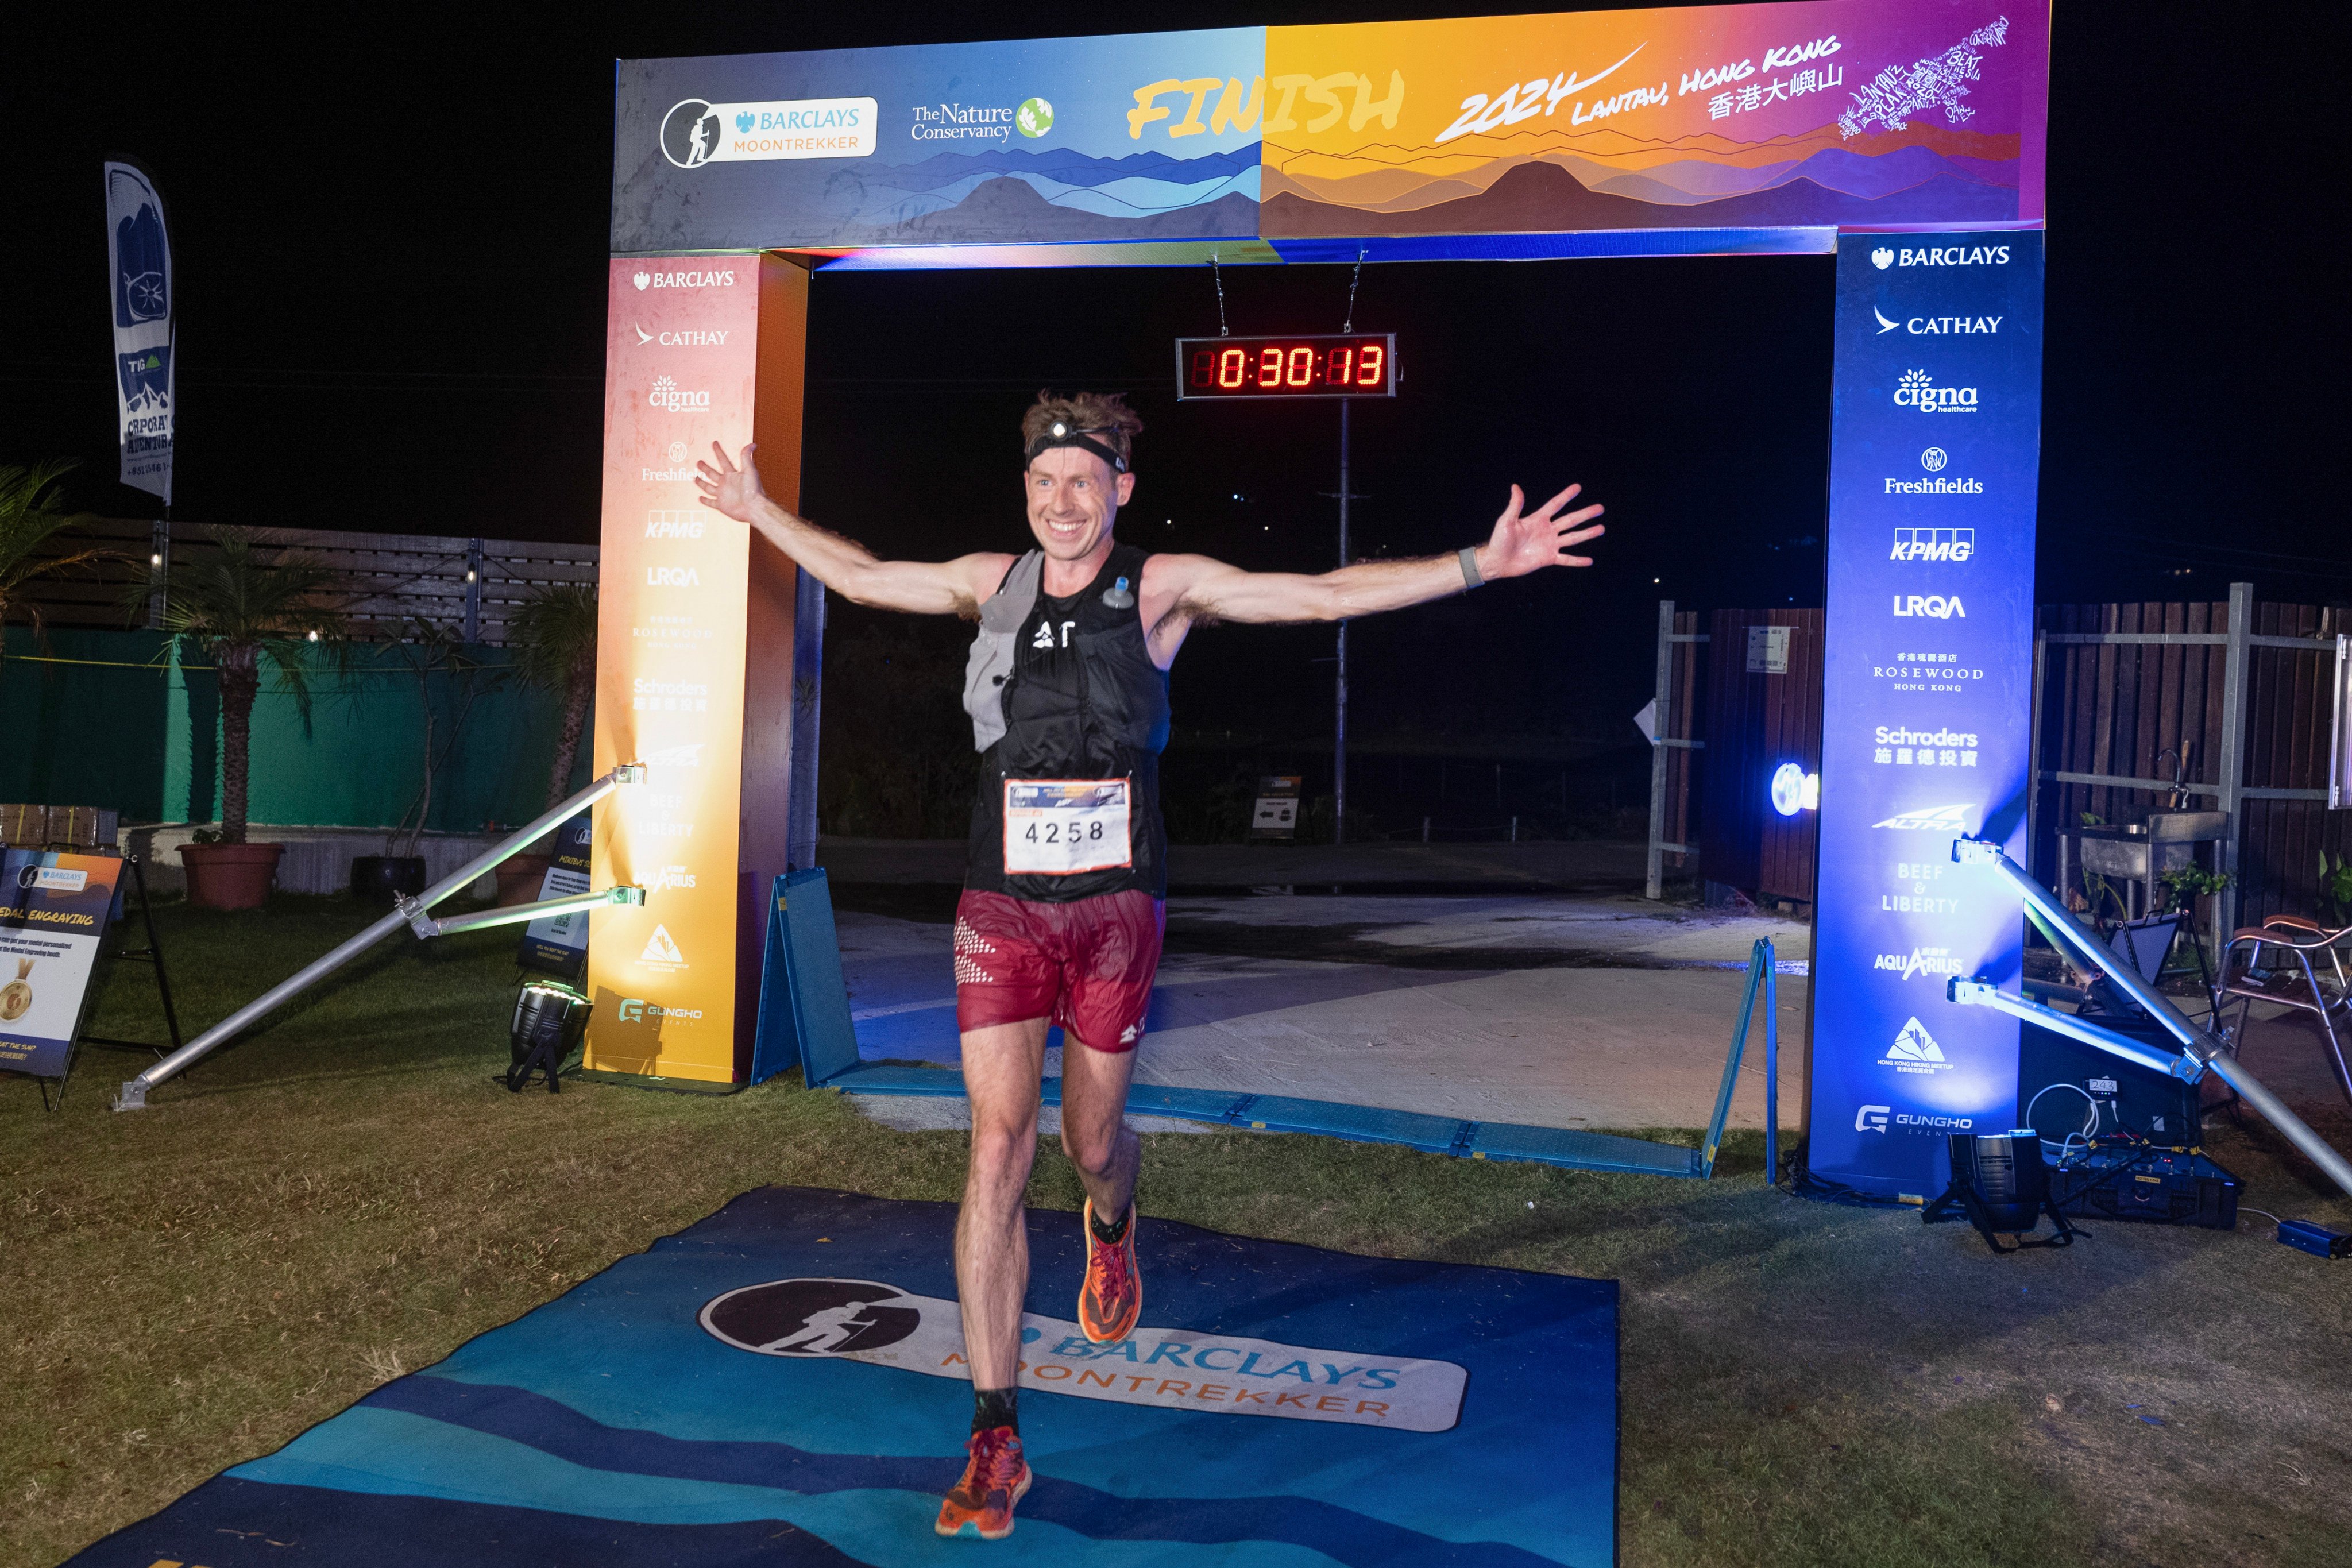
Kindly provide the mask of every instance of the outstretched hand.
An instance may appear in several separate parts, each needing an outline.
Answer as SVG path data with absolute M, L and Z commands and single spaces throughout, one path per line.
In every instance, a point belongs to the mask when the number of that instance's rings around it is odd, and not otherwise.
M 1519 486 L 1512 486 L 1509 503 L 1499 517 L 1488 544 L 1480 552 L 1479 572 L 1483 578 L 1492 579 L 1526 574 L 1552 565 L 1580 567 L 1591 564 L 1591 557 L 1570 553 L 1570 548 L 1606 531 L 1601 525 L 1580 526 L 1601 515 L 1604 509 L 1597 503 L 1561 516 L 1559 510 L 1580 493 L 1580 485 L 1571 484 L 1537 510 L 1522 513 L 1525 498 Z
M 744 446 L 740 456 L 740 465 L 730 462 L 721 444 L 712 442 L 717 467 L 707 461 L 698 462 L 695 483 L 703 499 L 718 511 L 739 521 L 751 522 L 754 507 L 765 496 L 755 463 L 756 443 Z

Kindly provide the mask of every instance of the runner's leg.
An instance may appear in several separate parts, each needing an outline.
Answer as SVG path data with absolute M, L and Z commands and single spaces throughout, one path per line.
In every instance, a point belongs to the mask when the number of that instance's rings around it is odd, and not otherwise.
M 956 1268 L 966 1347 L 975 1389 L 1004 1389 L 1015 1386 L 1021 1320 L 1029 1273 L 1023 1202 L 1036 1148 L 1039 1095 L 1047 1020 L 1040 1018 L 965 1031 L 961 1036 L 963 1070 L 972 1123 L 968 1176 L 956 1233 Z
M 1096 1214 L 1113 1223 L 1125 1215 L 1133 1198 L 1139 1159 L 1139 1142 L 1124 1122 L 1124 1108 L 1138 1054 L 1133 1048 L 1112 1053 L 1095 1049 L 1072 1039 L 1066 1029 L 1063 1054 L 1063 1147 L 1074 1163 Z

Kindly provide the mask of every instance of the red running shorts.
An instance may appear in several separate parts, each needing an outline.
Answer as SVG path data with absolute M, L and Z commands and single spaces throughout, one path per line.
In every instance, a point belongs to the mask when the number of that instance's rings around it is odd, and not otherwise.
M 1164 931 L 1164 905 L 1147 893 L 1132 889 L 1066 903 L 1037 902 L 994 892 L 966 889 L 960 899 L 952 939 L 959 1028 L 967 1031 L 1044 1017 L 1090 1048 L 1116 1054 L 1134 1049 L 1142 1035 Z

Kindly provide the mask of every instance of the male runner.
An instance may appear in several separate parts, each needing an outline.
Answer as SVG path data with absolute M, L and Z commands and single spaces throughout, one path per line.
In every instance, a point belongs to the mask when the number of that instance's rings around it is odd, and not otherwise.
M 1116 395 L 1040 397 L 1023 418 L 1027 517 L 1037 547 L 1022 555 L 986 551 L 937 564 L 888 561 L 792 514 L 762 493 L 752 447 L 699 466 L 698 489 L 715 510 L 749 524 L 832 590 L 860 605 L 977 620 L 964 696 L 982 767 L 967 879 L 952 935 L 961 1055 L 973 1131 L 954 1257 L 976 1407 L 964 1478 L 941 1504 L 939 1533 L 1002 1539 L 1031 1479 L 1017 1434 L 1016 1378 L 1028 1264 L 1023 1198 L 1034 1154 L 1047 1027 L 1064 1028 L 1062 1143 L 1082 1179 L 1087 1259 L 1076 1316 L 1093 1342 L 1122 1340 L 1139 1318 L 1133 1204 L 1139 1148 L 1122 1114 L 1161 944 L 1166 872 L 1157 763 L 1170 730 L 1166 672 L 1194 624 L 1330 621 L 1405 607 L 1547 567 L 1590 565 L 1570 548 L 1601 532 L 1599 505 L 1560 515 L 1580 489 L 1572 485 L 1530 513 L 1517 486 L 1486 543 L 1433 558 L 1359 563 L 1319 575 L 1248 573 L 1201 555 L 1148 553 L 1113 539 L 1115 518 L 1133 494 L 1132 442 L 1143 423 Z

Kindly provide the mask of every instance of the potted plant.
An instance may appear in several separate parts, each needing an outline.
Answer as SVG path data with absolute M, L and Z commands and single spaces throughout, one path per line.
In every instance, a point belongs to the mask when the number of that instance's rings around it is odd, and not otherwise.
M 51 550 L 51 538 L 79 518 L 57 508 L 57 484 L 73 464 L 57 461 L 30 467 L 0 466 L 0 622 L 21 611 L 37 634 L 43 626 L 39 605 L 24 595 L 27 584 L 66 569 L 119 557 L 119 552 L 98 547 Z
M 552 808 L 572 793 L 570 786 L 593 696 L 597 645 L 597 589 L 593 584 L 562 584 L 543 588 L 522 604 L 509 623 L 509 642 L 515 653 L 515 672 L 527 686 L 561 694 L 560 725 L 546 792 L 546 807 Z M 512 857 L 498 869 L 499 904 L 524 902 L 537 897 L 551 856 L 530 851 Z
M 341 649 L 346 631 L 345 616 L 326 597 L 338 582 L 330 567 L 295 552 L 268 547 L 257 531 L 222 527 L 208 531 L 218 547 L 208 559 L 194 560 L 176 572 L 163 614 L 163 630 L 193 644 L 216 670 L 221 708 L 222 810 L 218 830 L 180 848 L 192 904 L 222 910 L 256 909 L 266 901 L 283 846 L 247 843 L 252 718 L 266 662 L 307 721 L 311 704 L 307 675 L 322 642 Z M 134 588 L 136 605 L 148 604 L 149 584 Z
M 469 651 L 455 629 L 423 616 L 410 616 L 394 648 L 397 661 L 416 680 L 421 718 L 418 735 L 421 779 L 413 803 L 386 837 L 383 855 L 353 858 L 351 884 L 352 894 L 365 901 L 389 904 L 398 896 L 422 893 L 426 884 L 426 861 L 416 850 L 431 814 L 436 779 L 463 733 L 474 702 L 488 682 L 483 679 L 489 667 Z M 443 728 L 432 700 L 436 679 L 443 688 L 456 687 L 457 704 L 443 738 L 436 742 Z

